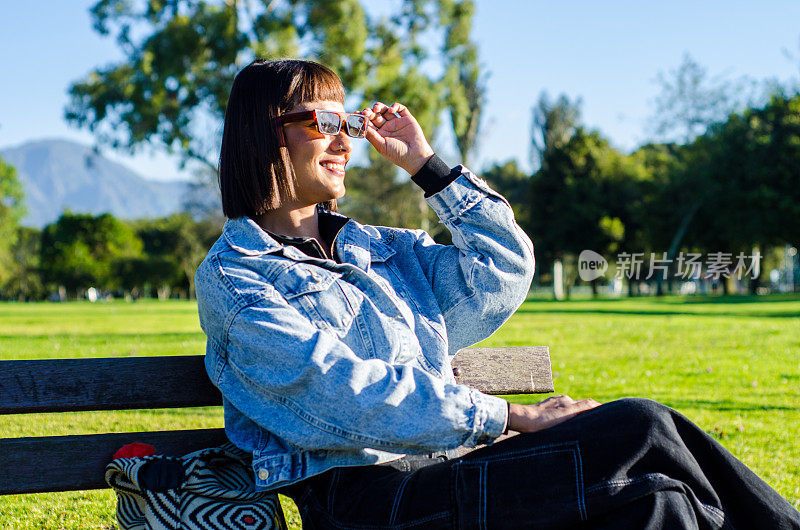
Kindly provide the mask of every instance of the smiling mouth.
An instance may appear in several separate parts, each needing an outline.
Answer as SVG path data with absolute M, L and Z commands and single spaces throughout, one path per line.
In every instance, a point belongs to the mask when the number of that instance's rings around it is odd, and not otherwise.
M 331 162 L 324 162 L 319 164 L 329 171 L 341 176 L 345 175 L 345 168 L 344 164 L 337 163 Z

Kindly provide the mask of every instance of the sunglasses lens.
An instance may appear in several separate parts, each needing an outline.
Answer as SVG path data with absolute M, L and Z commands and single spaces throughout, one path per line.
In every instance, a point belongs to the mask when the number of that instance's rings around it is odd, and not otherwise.
M 367 120 L 365 116 L 359 115 L 349 115 L 347 118 L 347 134 L 352 137 L 360 138 L 365 137 L 366 130 L 367 126 Z
M 316 119 L 319 130 L 322 134 L 333 135 L 340 133 L 341 119 L 338 114 L 331 112 L 317 111 L 316 115 Z

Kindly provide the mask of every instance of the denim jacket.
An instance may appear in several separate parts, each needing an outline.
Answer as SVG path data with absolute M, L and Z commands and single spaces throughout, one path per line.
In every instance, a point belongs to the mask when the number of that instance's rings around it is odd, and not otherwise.
M 274 489 L 326 471 L 332 467 L 377 464 L 414 454 L 492 442 L 502 431 L 507 419 L 507 401 L 455 383 L 450 361 L 459 349 L 475 344 L 493 334 L 524 301 L 534 273 L 533 243 L 517 224 L 507 201 L 469 171 L 459 166 L 460 175 L 444 189 L 425 199 L 452 233 L 453 245 L 439 245 L 425 231 L 362 225 L 349 218 L 332 242 L 341 262 L 311 257 L 294 247 L 279 243 L 248 217 L 227 220 L 221 235 L 197 270 L 195 281 L 201 327 L 207 336 L 206 370 L 223 395 L 226 434 L 237 446 L 252 453 L 257 489 Z

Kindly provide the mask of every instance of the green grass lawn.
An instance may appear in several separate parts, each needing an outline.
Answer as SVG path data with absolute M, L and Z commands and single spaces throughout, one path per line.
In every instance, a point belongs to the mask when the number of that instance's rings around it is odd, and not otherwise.
M 677 409 L 708 431 L 798 508 L 800 502 L 800 296 L 759 297 L 634 299 L 556 302 L 530 299 L 484 346 L 545 345 L 550 347 L 557 392 L 577 398 L 591 397 L 604 402 L 626 396 L 650 397 Z M 0 304 L 0 359 L 11 359 L 196 354 L 204 352 L 204 335 L 200 329 L 194 303 L 177 301 L 132 303 Z M 0 417 L 0 437 L 11 437 L 222 426 L 222 416 L 219 408 L 98 413 L 73 413 Z M 0 498 L 0 528 L 109 528 L 114 526 L 114 496 L 109 490 L 99 491 L 11 496 Z M 291 528 L 299 528 L 299 517 L 288 499 L 283 498 Z M 547 396 L 516 396 L 515 402 L 535 402 Z

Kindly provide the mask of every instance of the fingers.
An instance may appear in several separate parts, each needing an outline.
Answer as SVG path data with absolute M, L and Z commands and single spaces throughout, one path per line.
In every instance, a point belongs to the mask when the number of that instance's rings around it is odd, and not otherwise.
M 564 406 L 569 404 L 574 403 L 574 400 L 570 397 L 566 395 L 555 395 L 557 396 L 552 396 L 544 400 L 543 402 L 550 402 L 554 405 L 559 406 Z
M 561 395 L 557 396 L 552 396 L 541 402 L 542 404 L 546 403 L 550 406 L 561 408 L 566 408 L 572 410 L 582 411 L 591 409 L 601 405 L 601 403 L 591 398 L 577 401 L 566 395 Z
M 395 103 L 391 106 L 387 106 L 381 102 L 377 102 L 370 108 L 365 108 L 362 112 L 363 115 L 367 116 L 371 123 L 379 130 L 386 122 L 402 117 L 406 117 L 410 116 L 408 109 L 403 105 L 399 103 Z
M 388 111 L 394 115 L 394 117 L 406 117 L 411 115 L 407 108 L 403 105 L 396 102 L 388 108 Z
M 593 399 L 586 399 L 575 402 L 575 407 L 580 411 L 584 411 L 592 409 L 597 407 L 602 404 Z

